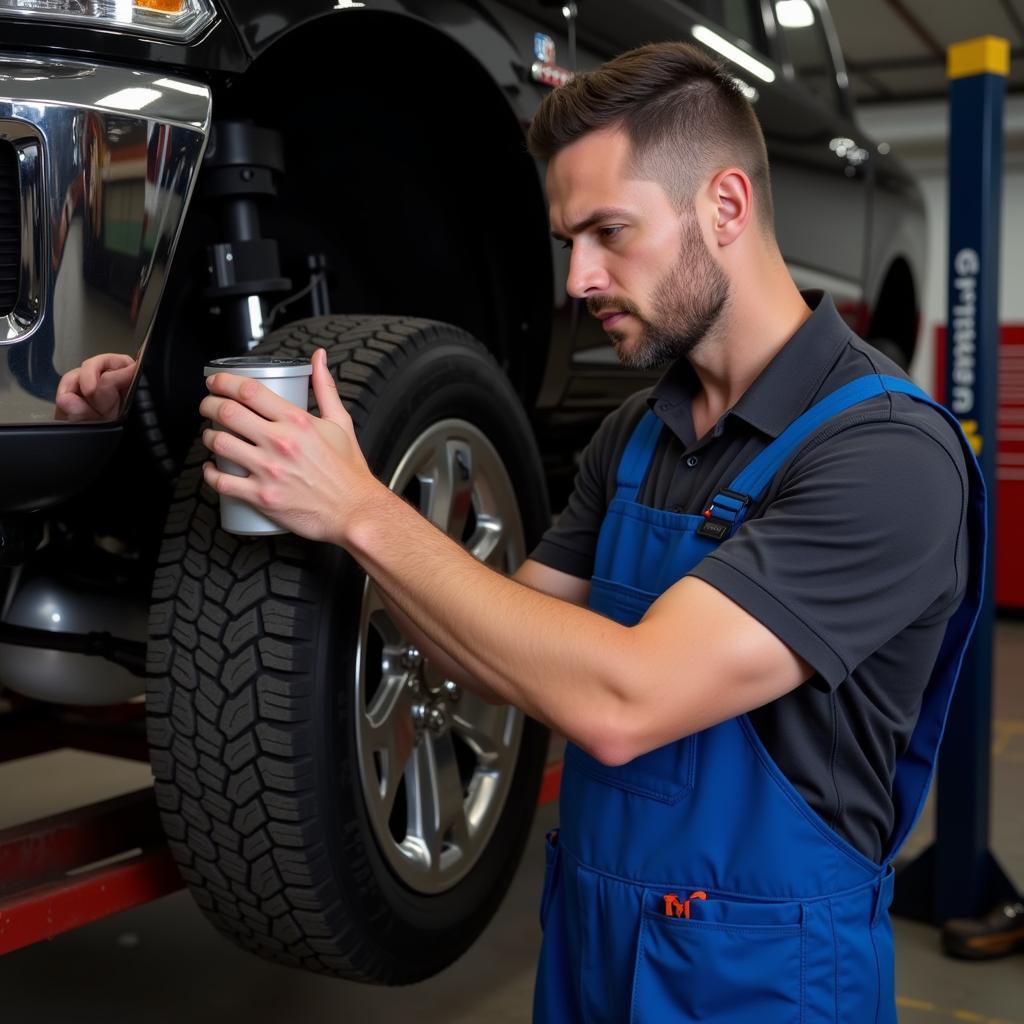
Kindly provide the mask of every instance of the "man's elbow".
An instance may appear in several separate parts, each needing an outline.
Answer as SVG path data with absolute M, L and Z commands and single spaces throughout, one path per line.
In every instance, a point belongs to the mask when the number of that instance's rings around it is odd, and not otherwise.
M 589 755 L 606 767 L 619 767 L 630 762 L 650 748 L 644 745 L 640 731 L 631 722 L 632 716 L 621 709 L 603 716 L 601 720 L 592 723 L 579 744 Z
M 622 735 L 611 735 L 583 746 L 587 753 L 605 767 L 616 768 L 629 763 L 646 751 L 642 745 L 638 744 L 630 737 Z
M 589 755 L 606 767 L 621 767 L 652 748 L 649 742 L 651 709 L 646 699 L 650 688 L 641 684 L 643 673 L 637 671 L 638 660 L 636 652 L 631 645 L 621 645 L 609 651 L 599 670 L 601 676 L 591 693 L 572 739 Z
M 624 743 L 612 741 L 592 748 L 586 752 L 605 767 L 616 768 L 627 764 L 638 756 L 630 745 Z

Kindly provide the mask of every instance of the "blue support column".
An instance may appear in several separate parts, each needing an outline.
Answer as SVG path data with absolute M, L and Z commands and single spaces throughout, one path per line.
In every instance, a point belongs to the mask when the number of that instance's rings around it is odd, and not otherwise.
M 999 245 L 1002 179 L 1004 97 L 1009 66 L 1008 41 L 986 37 L 950 46 L 949 212 L 947 352 L 947 399 L 979 458 L 988 491 L 989 538 L 986 587 L 978 623 L 962 669 L 940 755 L 936 797 L 936 837 L 933 846 L 900 872 L 894 912 L 940 924 L 952 917 L 977 917 L 1015 891 L 989 850 L 992 661 L 994 606 Z

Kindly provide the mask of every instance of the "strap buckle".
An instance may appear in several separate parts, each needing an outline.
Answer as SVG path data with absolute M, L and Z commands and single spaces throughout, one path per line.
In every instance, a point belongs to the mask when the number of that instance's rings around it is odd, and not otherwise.
M 744 518 L 746 508 L 751 504 L 751 497 L 725 488 L 717 492 L 711 502 L 703 511 L 704 522 L 699 526 L 696 532 L 700 536 L 719 541 L 725 539 L 736 525 Z

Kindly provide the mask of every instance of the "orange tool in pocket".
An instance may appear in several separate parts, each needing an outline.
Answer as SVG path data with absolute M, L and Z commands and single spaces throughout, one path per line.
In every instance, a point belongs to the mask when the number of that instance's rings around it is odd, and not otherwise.
M 684 901 L 680 901 L 675 893 L 666 894 L 663 898 L 665 916 L 690 919 L 690 902 L 695 899 L 704 901 L 708 898 L 707 893 L 701 890 L 696 890 Z

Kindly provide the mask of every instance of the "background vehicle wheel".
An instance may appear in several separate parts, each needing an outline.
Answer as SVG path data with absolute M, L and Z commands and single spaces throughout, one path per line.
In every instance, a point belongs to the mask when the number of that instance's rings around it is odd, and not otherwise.
M 148 731 L 162 821 L 183 876 L 210 920 L 239 944 L 273 960 L 336 975 L 389 984 L 417 981 L 447 966 L 470 945 L 494 912 L 518 863 L 534 811 L 546 750 L 547 732 L 512 708 L 492 706 L 450 685 L 406 644 L 365 575 L 344 551 L 291 536 L 238 539 L 219 530 L 216 497 L 200 480 L 206 452 L 198 443 L 188 457 L 165 527 L 150 616 Z M 549 521 L 542 469 L 525 416 L 509 384 L 484 348 L 457 328 L 421 320 L 346 316 L 301 320 L 269 336 L 255 352 L 307 357 L 322 344 L 374 471 L 476 556 L 502 571 L 514 570 Z

